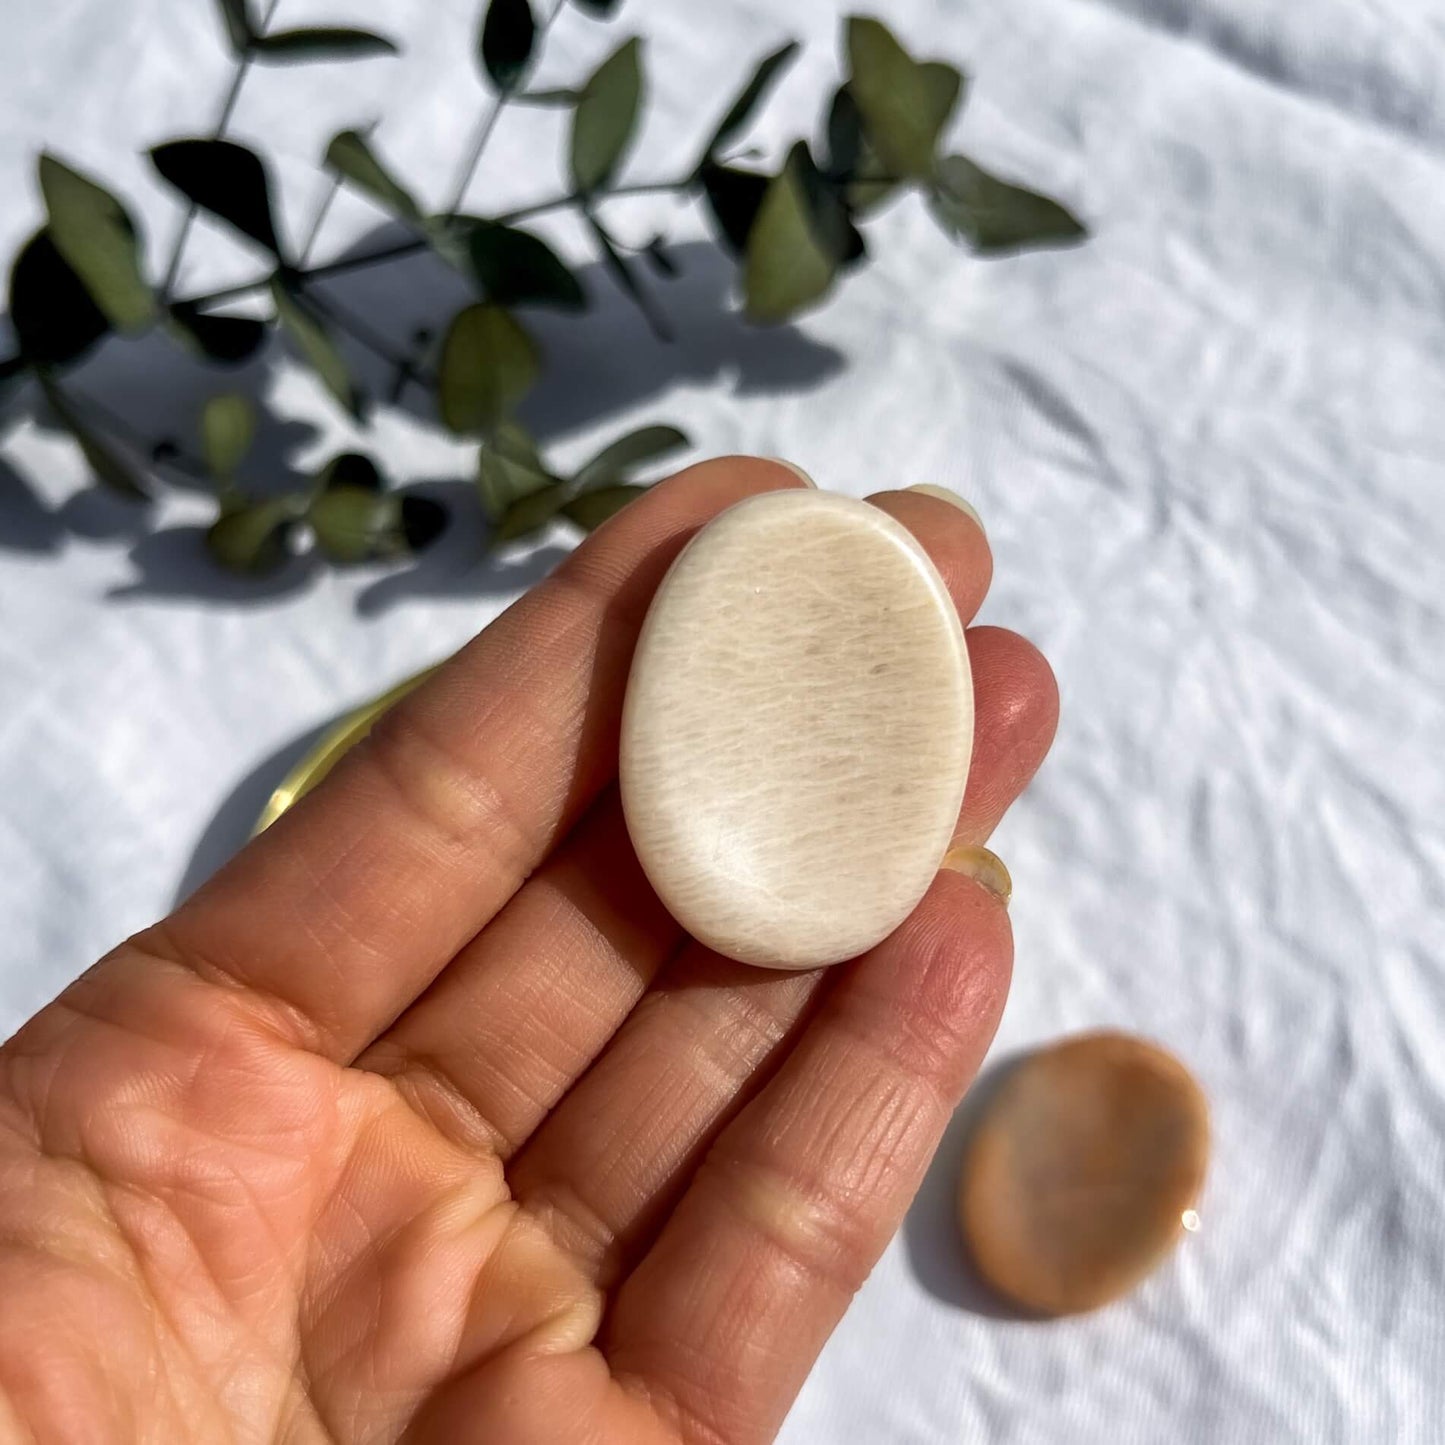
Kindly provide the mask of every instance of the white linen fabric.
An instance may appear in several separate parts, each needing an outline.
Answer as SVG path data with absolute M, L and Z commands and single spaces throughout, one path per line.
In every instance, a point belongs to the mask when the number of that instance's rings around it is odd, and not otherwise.
M 1217 1147 L 1198 1232 L 1135 1297 L 1091 1317 L 1047 1324 L 994 1317 L 966 1283 L 950 1215 L 958 1139 L 949 1140 L 915 1210 L 823 1355 L 782 1433 L 789 1445 L 852 1442 L 1437 1441 L 1445 1413 L 1445 830 L 1445 587 L 1445 4 L 1440 0 L 1009 0 L 889 0 L 885 15 L 915 51 L 960 61 L 975 78 L 955 139 L 985 164 L 1068 200 L 1095 230 L 1083 249 L 987 262 L 966 257 L 911 200 L 868 226 L 873 262 L 795 329 L 754 333 L 720 314 L 731 275 L 701 243 L 702 219 L 664 197 L 617 202 L 608 211 L 627 240 L 675 233 L 685 274 L 658 289 L 680 339 L 661 347 L 594 268 L 592 315 L 540 324 L 553 364 L 532 419 L 566 461 L 647 419 L 679 420 L 704 451 L 780 454 L 847 493 L 925 481 L 953 486 L 981 509 L 998 571 L 982 620 L 1018 628 L 1045 649 L 1060 678 L 1064 717 L 1054 755 L 995 841 L 1015 877 L 1016 983 L 994 1058 L 1084 1027 L 1115 1025 L 1161 1040 L 1194 1068 L 1213 1101 Z M 480 524 L 466 520 L 415 570 L 316 571 L 260 589 L 216 578 L 187 531 L 144 540 L 125 506 L 88 497 L 75 447 L 23 404 L 0 454 L 0 1037 L 118 939 L 156 916 L 234 847 L 299 744 L 341 711 L 460 644 L 557 558 L 563 534 L 503 562 L 480 560 Z M 148 145 L 210 127 L 230 70 L 213 6 L 190 0 L 57 0 L 6 7 L 0 62 L 0 243 L 8 257 L 40 218 L 32 155 L 44 146 L 124 190 L 162 256 L 180 215 L 142 157 Z M 287 232 L 299 241 L 326 187 L 317 160 L 335 129 L 379 120 L 374 143 L 433 206 L 443 204 L 484 97 L 472 61 L 472 0 L 281 0 L 279 23 L 341 19 L 386 29 L 407 44 L 402 59 L 257 71 L 246 83 L 232 129 L 271 154 Z M 816 126 L 837 71 L 837 3 L 629 0 L 610 27 L 566 10 L 537 81 L 559 85 L 582 75 L 624 29 L 646 34 L 652 100 L 629 180 L 677 175 L 758 54 L 792 34 L 808 47 L 755 131 L 769 157 Z M 305 466 L 353 436 L 304 371 L 274 354 L 232 377 L 195 371 L 152 343 L 102 354 L 82 382 L 136 425 L 192 437 L 198 403 L 231 384 L 265 394 L 283 423 L 264 432 L 252 478 Z M 470 193 L 475 210 L 548 195 L 559 176 L 559 115 L 507 114 Z M 468 460 L 413 400 L 380 411 L 372 445 L 401 480 L 464 479 Z M 399 339 L 458 299 L 427 267 L 358 276 L 341 295 Z M 188 249 L 183 285 L 199 289 L 256 274 L 257 257 L 205 223 Z M 332 209 L 315 254 L 335 254 L 381 222 L 350 195 Z M 161 509 L 167 529 L 202 515 L 184 497 Z M 580 261 L 586 237 L 562 221 L 549 230 Z

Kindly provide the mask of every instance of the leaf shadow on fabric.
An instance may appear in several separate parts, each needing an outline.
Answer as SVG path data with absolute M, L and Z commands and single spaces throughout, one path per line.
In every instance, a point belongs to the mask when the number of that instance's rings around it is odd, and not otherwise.
M 520 313 L 546 352 L 547 371 L 520 416 L 544 446 L 656 401 L 661 411 L 677 385 L 719 384 L 738 396 L 806 392 L 843 369 L 843 355 L 791 325 L 763 330 L 748 325 L 731 305 L 736 270 L 714 244 L 697 240 L 670 248 L 680 274 L 653 284 L 679 338 L 673 345 L 656 341 L 639 312 L 597 262 L 576 271 L 591 304 L 580 316 L 524 308 Z M 134 342 L 109 341 L 70 375 L 75 388 L 148 442 L 172 437 L 194 453 L 199 413 L 207 398 L 224 391 L 237 391 L 255 402 L 262 423 L 239 480 L 258 497 L 306 486 L 296 458 L 316 446 L 317 429 L 306 421 L 278 416 L 265 405 L 288 349 L 273 337 L 248 361 L 227 367 L 198 364 L 167 336 L 155 333 Z M 297 556 L 270 577 L 231 577 L 208 558 L 199 522 L 156 525 L 147 508 L 89 487 L 53 508 L 14 474 L 0 483 L 0 549 L 57 551 L 71 535 L 128 541 L 137 576 L 113 592 L 119 598 L 158 597 L 231 605 L 268 605 L 313 586 L 322 569 L 318 558 Z M 379 577 L 358 595 L 357 612 L 370 616 L 409 596 L 497 595 L 527 586 L 564 553 L 558 546 L 525 552 L 487 553 L 481 517 L 464 462 L 455 477 L 417 485 L 418 492 L 451 502 L 452 532 L 480 540 L 464 558 L 454 537 L 418 554 L 408 566 L 367 564 Z M 418 329 L 436 335 L 471 296 L 459 275 L 428 251 L 315 284 L 322 301 L 404 351 Z M 414 383 L 395 396 L 395 368 L 346 335 L 341 347 L 355 378 L 370 396 L 430 429 L 440 430 L 432 394 Z M 61 426 L 33 387 L 24 387 L 8 411 L 0 436 L 27 415 L 41 434 L 61 435 Z M 402 238 L 397 227 L 384 226 L 358 240 L 346 255 L 361 254 Z M 181 490 L 207 491 L 206 480 L 167 473 Z

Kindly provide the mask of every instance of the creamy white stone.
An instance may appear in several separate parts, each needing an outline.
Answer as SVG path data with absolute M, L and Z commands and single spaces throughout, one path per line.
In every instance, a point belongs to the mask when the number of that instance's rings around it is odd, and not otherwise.
M 881 510 L 858 500 L 820 491 L 786 490 L 750 498 L 719 515 L 690 542 L 663 580 L 645 621 L 628 684 L 621 735 L 621 791 L 629 832 L 643 867 L 664 902 L 690 933 L 726 956 L 767 967 L 804 968 L 844 961 L 879 943 L 908 915 L 927 889 L 951 840 L 963 795 L 972 747 L 974 700 L 963 629 L 945 585 L 913 534 Z

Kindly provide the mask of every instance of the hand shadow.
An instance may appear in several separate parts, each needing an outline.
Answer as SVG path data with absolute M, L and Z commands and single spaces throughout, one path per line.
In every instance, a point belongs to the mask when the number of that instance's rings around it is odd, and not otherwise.
M 1021 1050 L 988 1063 L 980 1073 L 948 1127 L 901 1230 L 909 1265 L 920 1284 L 940 1301 L 973 1314 L 1001 1320 L 1032 1321 L 1037 1317 L 997 1295 L 981 1278 L 963 1242 L 958 1217 L 957 1200 L 961 1161 L 986 1109 L 1014 1069 L 1028 1057 Z

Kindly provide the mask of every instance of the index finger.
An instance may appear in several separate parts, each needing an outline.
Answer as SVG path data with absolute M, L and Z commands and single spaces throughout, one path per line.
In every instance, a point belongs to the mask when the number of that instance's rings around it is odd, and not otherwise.
M 694 531 L 722 509 L 755 492 L 801 485 L 795 472 L 779 463 L 739 456 L 702 463 L 658 485 L 611 521 L 384 718 L 321 786 L 262 834 L 170 918 L 136 940 L 138 947 L 283 1003 L 299 1044 L 348 1060 L 392 1021 L 499 909 L 616 772 L 618 719 L 630 658 L 649 600 L 669 564 Z

